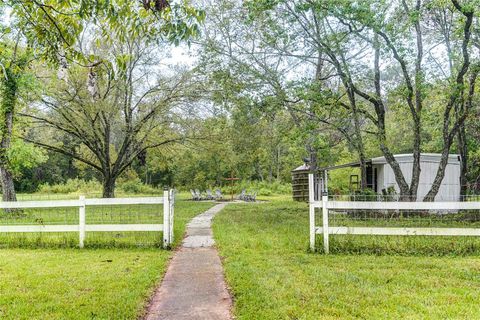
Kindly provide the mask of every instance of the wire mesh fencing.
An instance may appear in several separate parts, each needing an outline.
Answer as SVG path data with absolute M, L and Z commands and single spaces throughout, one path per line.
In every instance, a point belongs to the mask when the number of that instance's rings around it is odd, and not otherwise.
M 434 254 L 442 254 L 450 252 L 461 253 L 480 253 L 480 200 L 477 195 L 436 197 L 432 199 L 427 199 L 423 196 L 414 197 L 392 194 L 368 194 L 326 195 L 318 196 L 314 189 L 313 175 L 309 175 L 310 249 L 315 251 L 320 247 L 325 253 L 329 253 L 331 247 L 336 251 L 374 252 L 378 253 L 384 251 L 416 253 L 417 248 L 422 248 L 417 252 L 426 252 Z M 332 235 L 332 246 L 329 240 Z
M 313 203 L 314 218 L 313 239 L 311 246 L 315 251 L 318 247 L 326 253 L 333 252 L 379 253 L 386 252 L 415 254 L 424 253 L 437 255 L 442 254 L 480 254 L 480 202 L 438 202 L 434 203 L 404 202 L 363 202 L 329 200 Z
M 354 227 L 356 226 L 397 227 L 454 228 L 480 228 L 480 210 L 470 209 L 471 210 L 463 209 L 453 210 L 445 209 L 372 209 L 334 209 L 330 208 L 328 213 L 329 221 L 329 226 L 333 227 L 338 226 Z M 416 205 L 412 203 L 412 208 Z
M 165 213 L 173 215 L 173 192 L 169 191 L 166 200 L 162 197 L 114 199 L 112 204 L 101 199 L 88 198 L 82 203 L 78 197 L 50 195 L 20 196 L 15 204 L 16 208 L 8 208 L 7 203 L 3 202 L 0 209 L 0 247 L 78 247 L 82 242 L 82 236 L 78 234 L 82 231 L 81 210 L 82 204 L 84 208 L 84 219 L 83 226 L 85 247 L 160 247 L 171 244 L 165 242 Z M 166 220 L 173 225 L 173 216 Z

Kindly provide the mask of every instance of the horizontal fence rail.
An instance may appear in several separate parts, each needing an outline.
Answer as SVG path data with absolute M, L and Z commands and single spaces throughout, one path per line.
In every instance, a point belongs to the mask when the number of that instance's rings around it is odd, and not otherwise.
M 173 190 L 165 190 L 162 197 L 109 198 L 97 198 L 87 199 L 81 195 L 78 200 L 48 200 L 32 201 L 0 202 L 0 209 L 6 210 L 13 209 L 46 208 L 78 208 L 78 224 L 42 224 L 8 225 L 0 225 L 0 233 L 21 233 L 44 232 L 79 232 L 79 247 L 83 249 L 86 236 L 86 232 L 140 232 L 144 231 L 163 232 L 163 247 L 169 247 L 173 242 L 174 202 L 174 194 Z M 163 224 L 122 223 L 98 224 L 86 224 L 87 207 L 100 206 L 152 205 L 163 204 Z
M 325 254 L 329 252 L 329 235 L 343 235 L 347 234 L 356 235 L 382 235 L 386 236 L 390 235 L 401 236 L 480 236 L 480 228 L 462 228 L 440 227 L 376 227 L 354 226 L 329 226 L 329 210 L 351 210 L 374 211 L 390 210 L 396 212 L 403 210 L 411 211 L 434 212 L 456 212 L 462 210 L 480 210 L 480 202 L 466 201 L 468 202 L 456 202 L 452 201 L 442 202 L 406 202 L 388 201 L 384 202 L 370 201 L 343 201 L 331 200 L 324 194 L 321 201 L 315 200 L 314 187 L 313 188 L 314 179 L 313 174 L 309 174 L 309 210 L 310 232 L 310 247 L 312 251 L 316 250 L 315 243 L 317 234 L 323 234 L 323 245 Z M 321 209 L 322 213 L 322 226 L 316 226 L 315 209 Z
M 364 210 L 480 210 L 480 202 L 386 202 L 364 201 L 337 201 L 327 200 L 327 209 Z M 321 201 L 313 201 L 309 203 L 315 208 L 323 208 L 323 200 Z

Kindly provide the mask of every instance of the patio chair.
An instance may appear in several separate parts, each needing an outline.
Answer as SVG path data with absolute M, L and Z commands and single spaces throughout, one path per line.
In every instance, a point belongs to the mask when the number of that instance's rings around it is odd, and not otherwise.
M 251 193 L 249 193 L 245 195 L 244 199 L 246 200 L 244 201 L 250 202 L 254 202 L 256 198 L 257 193 L 255 192 Z
M 243 188 L 240 194 L 239 194 L 237 198 L 240 200 L 247 201 L 246 198 L 246 190 L 244 189 Z
M 214 200 L 215 197 L 214 196 L 212 193 L 213 192 L 209 189 L 207 189 L 206 192 L 206 199 L 209 200 Z
M 215 200 L 219 200 L 223 199 L 223 194 L 222 194 L 220 189 L 217 189 L 215 192 Z
M 193 202 L 194 201 L 195 201 L 199 200 L 197 195 L 195 191 L 191 189 L 190 190 Z
M 199 189 L 195 189 L 195 193 L 197 194 L 197 199 L 198 201 L 203 200 L 203 198 L 201 193 Z

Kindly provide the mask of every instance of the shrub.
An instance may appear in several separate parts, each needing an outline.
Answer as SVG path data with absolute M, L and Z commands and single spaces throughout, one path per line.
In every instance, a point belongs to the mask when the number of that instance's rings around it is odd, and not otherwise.
M 158 189 L 144 184 L 137 176 L 137 178 L 123 182 L 122 183 L 118 185 L 119 189 L 126 193 L 141 194 L 155 194 L 160 192 L 161 190 Z
M 273 195 L 272 194 L 272 190 L 271 190 L 267 188 L 262 188 L 258 191 L 258 195 L 265 196 Z
M 97 181 L 93 180 L 87 181 L 79 179 L 68 179 L 65 183 L 61 184 L 50 185 L 48 183 L 40 185 L 39 189 L 39 193 L 61 194 L 70 193 L 87 193 L 100 192 L 102 188 L 101 184 Z
M 65 183 L 52 185 L 46 184 L 41 185 L 39 189 L 39 193 L 46 194 L 67 194 L 71 193 L 92 194 L 101 194 L 102 190 L 102 186 L 100 182 L 93 180 L 87 181 L 79 179 L 68 179 Z M 160 192 L 160 190 L 156 188 L 143 184 L 141 180 L 137 177 L 129 180 L 124 180 L 118 183 L 116 190 L 121 192 L 133 194 L 156 194 Z

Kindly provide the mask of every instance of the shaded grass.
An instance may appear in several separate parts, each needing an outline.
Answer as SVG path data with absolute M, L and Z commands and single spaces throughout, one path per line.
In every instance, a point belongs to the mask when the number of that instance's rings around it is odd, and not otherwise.
M 20 248 L 0 249 L 0 319 L 136 319 L 142 312 L 155 286 L 162 277 L 169 259 L 174 252 L 151 246 L 140 247 L 138 239 L 114 237 L 111 233 L 100 238 L 98 247 L 91 240 L 92 235 L 87 234 L 87 247 L 83 249 L 73 249 L 78 243 L 77 234 L 45 235 L 31 235 L 22 241 L 17 240 L 24 235 L 13 235 L 6 244 L 4 234 L 0 238 L 1 245 Z M 194 216 L 213 206 L 213 203 L 195 203 L 179 200 L 175 207 L 175 247 L 180 243 L 185 231 L 185 225 Z M 114 249 L 97 249 L 110 246 Z M 160 233 L 154 236 L 162 238 Z M 63 247 L 57 250 L 52 247 Z
M 325 255 L 308 253 L 308 206 L 287 201 L 261 204 L 240 204 L 228 206 L 215 219 L 213 228 L 217 244 L 224 261 L 226 277 L 235 297 L 235 315 L 240 319 L 378 319 L 437 319 L 441 318 L 456 319 L 476 318 L 480 313 L 478 298 L 480 294 L 480 275 L 479 240 L 459 238 L 437 238 L 436 247 L 425 239 L 412 237 L 403 245 L 399 243 L 408 237 L 355 237 L 346 242 L 343 236 L 333 236 L 331 248 L 337 254 Z M 473 250 L 458 250 L 467 256 L 457 256 L 449 250 L 457 246 L 474 246 Z M 375 255 L 365 254 L 365 248 L 370 248 Z

